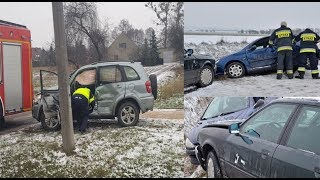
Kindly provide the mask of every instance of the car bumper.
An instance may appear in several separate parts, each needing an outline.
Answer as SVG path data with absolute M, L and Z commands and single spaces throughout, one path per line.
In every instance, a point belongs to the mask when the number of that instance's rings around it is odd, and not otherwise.
M 186 152 L 189 157 L 192 164 L 195 165 L 199 165 L 200 164 L 196 156 L 195 148 L 191 149 L 192 148 L 186 148 Z
M 202 167 L 205 171 L 206 169 L 205 164 L 205 160 L 202 155 L 201 150 L 199 145 L 195 147 L 195 154 L 198 162 Z
M 224 75 L 224 68 L 221 66 L 216 66 L 215 69 L 215 75 Z
M 40 105 L 38 104 L 34 105 L 33 104 L 32 111 L 32 117 L 38 120 L 39 122 L 39 116 L 38 118 L 39 115 Z
M 152 96 L 148 97 L 141 98 L 141 102 L 140 106 L 141 110 L 142 113 L 146 112 L 150 110 L 151 111 L 153 110 L 154 102 L 154 97 Z

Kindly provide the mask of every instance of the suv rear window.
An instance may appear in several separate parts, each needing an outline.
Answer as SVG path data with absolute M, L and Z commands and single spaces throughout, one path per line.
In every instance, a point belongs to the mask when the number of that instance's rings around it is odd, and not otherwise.
M 123 67 L 128 81 L 140 80 L 140 78 L 136 71 L 132 68 L 128 66 L 125 66 Z

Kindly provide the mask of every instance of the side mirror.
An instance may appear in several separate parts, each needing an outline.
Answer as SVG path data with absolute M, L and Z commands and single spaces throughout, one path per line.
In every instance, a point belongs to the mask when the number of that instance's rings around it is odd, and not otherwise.
M 259 99 L 254 105 L 253 108 L 255 109 L 263 105 L 264 104 L 264 100 L 263 99 Z
M 193 49 L 187 49 L 187 53 L 189 57 L 190 56 L 193 54 Z
M 236 123 L 229 125 L 228 130 L 229 128 L 229 133 L 232 134 L 237 134 L 235 135 L 239 134 L 240 128 L 240 127 L 239 123 Z

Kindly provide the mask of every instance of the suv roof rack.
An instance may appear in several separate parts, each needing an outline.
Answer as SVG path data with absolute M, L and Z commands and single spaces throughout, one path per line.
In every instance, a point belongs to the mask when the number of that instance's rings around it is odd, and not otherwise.
M 7 25 L 20 27 L 27 28 L 26 26 L 14 23 L 2 20 L 0 20 L 0 25 Z

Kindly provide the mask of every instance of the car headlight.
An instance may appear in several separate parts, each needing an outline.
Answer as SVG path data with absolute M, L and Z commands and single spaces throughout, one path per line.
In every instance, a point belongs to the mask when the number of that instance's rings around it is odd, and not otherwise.
M 185 143 L 185 144 L 187 148 L 195 148 L 195 146 L 187 137 Z

